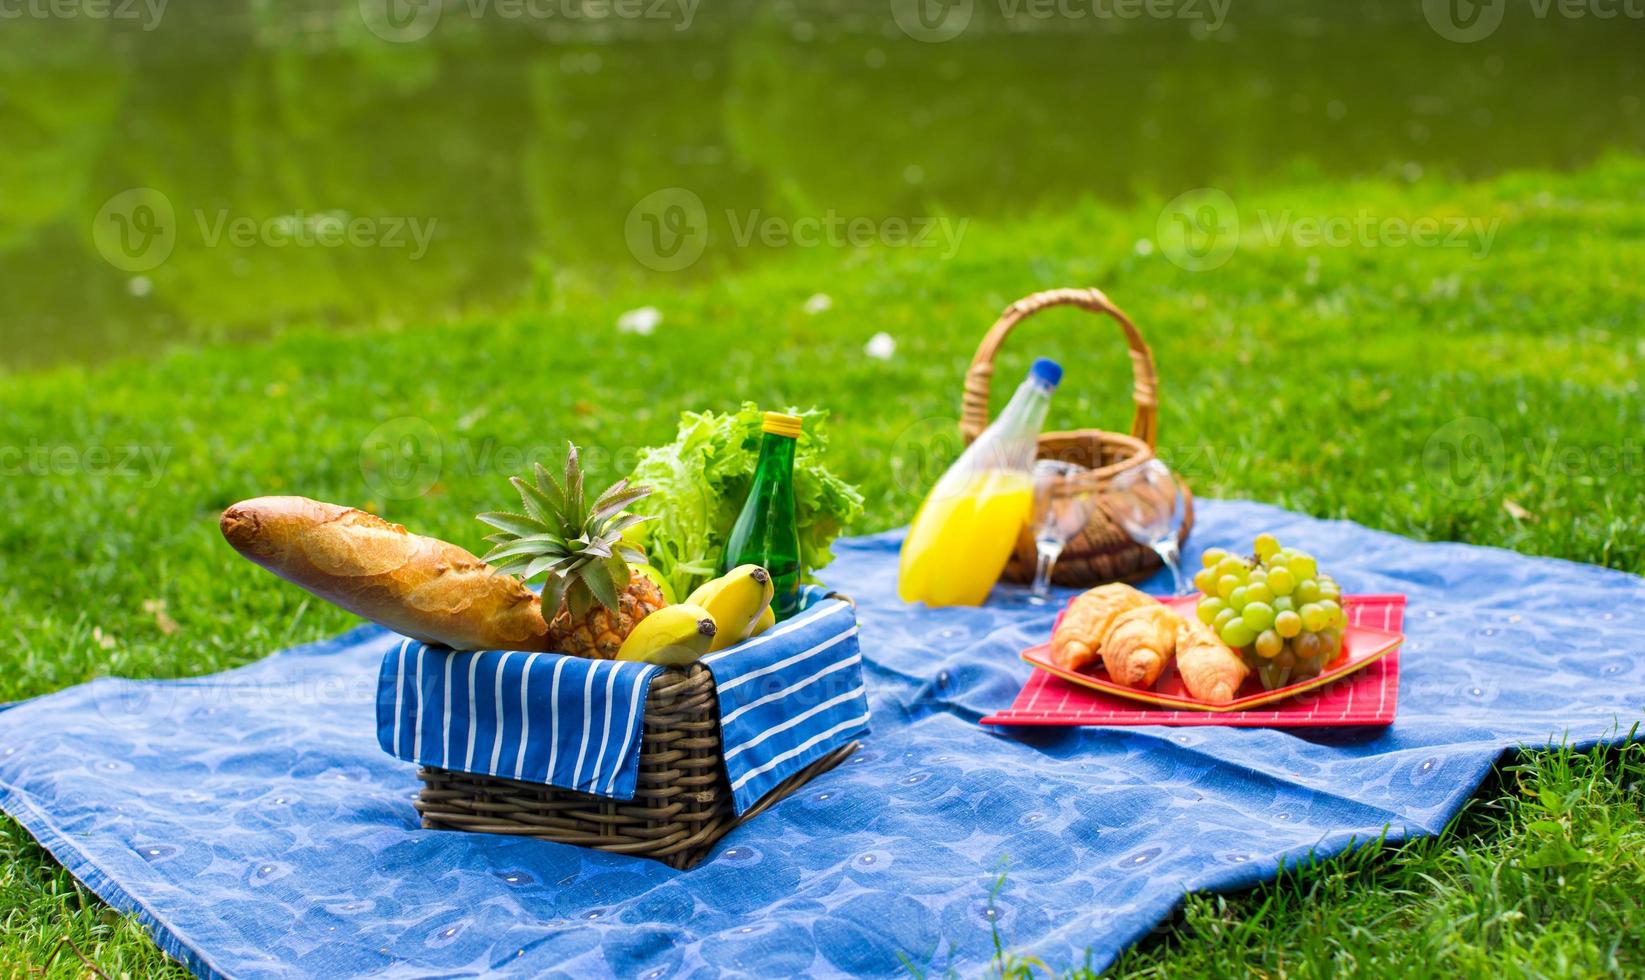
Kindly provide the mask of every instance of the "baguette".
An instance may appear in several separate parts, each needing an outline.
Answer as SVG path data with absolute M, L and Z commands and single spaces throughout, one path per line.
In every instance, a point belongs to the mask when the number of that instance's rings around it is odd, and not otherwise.
M 359 510 L 296 496 L 273 496 L 241 501 L 224 511 L 219 525 L 225 538 L 241 555 L 277 575 L 349 611 L 413 639 L 459 650 L 503 649 L 525 651 L 553 650 L 538 596 L 512 576 L 500 574 L 465 549 L 437 539 L 408 533 L 405 528 Z

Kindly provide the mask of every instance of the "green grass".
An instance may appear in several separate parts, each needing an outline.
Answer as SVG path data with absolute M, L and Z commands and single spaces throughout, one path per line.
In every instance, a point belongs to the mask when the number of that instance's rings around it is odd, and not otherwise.
M 868 496 L 864 532 L 904 522 L 924 488 L 920 452 L 950 431 L 972 346 L 1002 305 L 1032 289 L 1094 282 L 1129 310 L 1152 342 L 1162 376 L 1162 450 L 1204 495 L 1252 497 L 1426 539 L 1461 539 L 1644 572 L 1638 492 L 1642 477 L 1639 372 L 1645 341 L 1645 161 L 1615 158 L 1575 175 L 1516 174 L 1485 185 L 1327 184 L 1237 195 L 1246 239 L 1220 269 L 1194 273 L 1137 244 L 1156 235 L 1162 201 L 1121 210 L 1088 203 L 1006 224 L 970 224 L 953 260 L 919 249 L 799 250 L 703 287 L 565 273 L 544 280 L 534 305 L 505 316 L 352 334 L 296 330 L 259 344 L 1 380 L 0 581 L 8 659 L 0 700 L 38 695 L 104 675 L 179 677 L 213 672 L 348 627 L 351 618 L 239 561 L 217 535 L 216 512 L 240 497 L 287 491 L 367 506 L 415 528 L 478 547 L 483 530 L 470 516 L 509 496 L 504 476 L 576 439 L 601 477 L 622 472 L 637 447 L 667 439 L 678 410 L 754 400 L 830 406 L 835 465 Z M 1171 932 L 1126 958 L 1121 972 L 1285 973 L 1492 970 L 1556 975 L 1638 971 L 1641 834 L 1638 753 L 1605 756 L 1533 753 L 1442 839 L 1364 851 L 1235 898 L 1195 897 Z M 165 962 L 136 927 L 83 894 L 12 822 L 0 820 L 0 962 L 19 973 L 50 959 L 50 975 L 114 972 L 151 973 Z M 1038 353 L 1062 357 L 1069 370 L 1051 424 L 1125 427 L 1129 418 L 1127 363 L 1114 325 L 1066 310 L 1028 321 L 1008 345 L 1000 376 L 1012 378 Z M 1501 223 L 1489 250 L 1379 245 L 1316 248 L 1264 236 L 1261 216 L 1461 217 Z M 442 461 L 411 497 L 378 467 L 373 430 L 402 418 L 395 430 L 434 432 Z M 665 318 L 649 339 L 615 332 L 620 312 L 650 302 Z M 1526 860 L 1560 834 L 1581 859 L 1562 869 L 1529 867 Z M 863 358 L 863 343 L 881 329 L 899 342 L 892 362 Z M 806 314 L 808 296 L 830 294 L 829 311 Z
M 1239 895 L 1192 895 L 1169 930 L 1124 955 L 1113 972 L 1137 977 L 1222 978 L 1237 964 L 1239 971 L 1258 976 L 1640 976 L 1645 966 L 1645 807 L 1639 784 L 1645 773 L 1645 747 L 1635 743 L 1619 750 L 1541 752 L 1505 769 L 1500 779 L 1440 835 L 1396 846 L 1375 842 L 1343 858 L 1289 869 L 1278 882 Z

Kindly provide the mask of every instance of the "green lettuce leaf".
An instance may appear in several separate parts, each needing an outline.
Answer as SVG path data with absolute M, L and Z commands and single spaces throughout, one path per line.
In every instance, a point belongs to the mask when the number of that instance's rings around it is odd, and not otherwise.
M 642 451 L 631 480 L 652 488 L 654 493 L 630 507 L 631 511 L 656 517 L 636 527 L 635 539 L 681 600 L 715 573 L 731 528 L 747 496 L 758 456 L 763 410 L 746 401 L 736 413 L 683 412 L 674 442 Z M 831 546 L 844 527 L 863 512 L 863 498 L 856 488 L 832 474 L 823 462 L 827 444 L 824 410 L 785 410 L 805 420 L 795 453 L 794 488 L 803 580 L 814 581 L 813 572 L 832 561 Z

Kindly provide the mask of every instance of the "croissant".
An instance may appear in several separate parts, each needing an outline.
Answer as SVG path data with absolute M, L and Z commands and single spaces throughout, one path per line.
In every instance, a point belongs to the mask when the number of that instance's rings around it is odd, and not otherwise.
M 1101 644 L 1101 654 L 1110 679 L 1117 683 L 1132 687 L 1145 688 L 1153 685 L 1176 651 L 1178 629 L 1183 623 L 1182 618 L 1165 606 L 1150 600 L 1148 605 L 1129 610 L 1116 617 Z
M 1075 599 L 1053 633 L 1052 646 L 1052 662 L 1067 670 L 1079 670 L 1096 661 L 1101 654 L 1101 646 L 1116 619 L 1128 611 L 1158 604 L 1146 595 L 1128 585 L 1110 584 L 1091 589 Z
M 1188 619 L 1179 628 L 1177 638 L 1177 669 L 1190 695 L 1199 700 L 1215 704 L 1226 704 L 1232 701 L 1249 673 L 1247 664 L 1200 621 Z

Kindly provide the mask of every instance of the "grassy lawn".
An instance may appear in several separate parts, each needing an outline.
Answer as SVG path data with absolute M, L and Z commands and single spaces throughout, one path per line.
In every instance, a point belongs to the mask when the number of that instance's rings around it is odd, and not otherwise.
M 1614 158 L 1576 175 L 1515 174 L 1485 185 L 1338 183 L 1235 195 L 1243 232 L 1239 250 L 1220 268 L 1191 272 L 1154 247 L 1163 200 L 1120 210 L 1091 203 L 1006 224 L 969 223 L 952 259 L 940 249 L 795 249 L 748 270 L 679 287 L 561 275 L 512 315 L 357 334 L 293 330 L 258 346 L 194 351 L 103 368 L 0 379 L 0 447 L 13 447 L 0 488 L 0 601 L 8 649 L 0 700 L 40 695 L 100 676 L 183 677 L 224 669 L 350 626 L 348 615 L 281 585 L 235 556 L 217 535 L 216 512 L 239 497 L 286 491 L 366 506 L 417 529 L 479 548 L 483 530 L 471 517 L 509 495 L 504 476 L 576 439 L 601 477 L 621 472 L 637 447 L 668 439 L 678 410 L 750 400 L 831 407 L 835 466 L 869 498 L 861 532 L 903 523 L 922 492 L 913 451 L 950 427 L 973 346 L 1003 304 L 1037 288 L 1097 283 L 1132 314 L 1154 346 L 1162 377 L 1162 451 L 1205 495 L 1255 498 L 1426 539 L 1459 539 L 1643 572 L 1640 366 L 1645 344 L 1645 161 Z M 1639 789 L 1645 754 L 1630 750 L 1582 756 L 1538 752 L 1505 771 L 1444 838 L 1370 850 L 1235 897 L 1195 896 L 1178 922 L 1123 960 L 1117 972 L 1170 975 L 1494 972 L 1587 975 L 1645 970 L 1645 820 Z M 137 927 L 84 892 L 13 823 L 0 818 L 0 960 L 9 972 L 140 974 L 173 969 Z M 1051 425 L 1127 424 L 1128 366 L 1114 326 L 1063 310 L 1030 321 L 1008 345 L 1000 375 L 1011 378 L 1039 353 L 1060 357 L 1069 369 Z M 416 480 L 394 480 L 373 462 L 383 433 L 437 433 L 439 465 Z M 1495 230 L 1421 246 L 1392 231 L 1425 217 Z M 654 336 L 618 333 L 618 315 L 646 303 L 663 311 Z M 1336 245 L 1313 243 L 1308 216 L 1372 228 Z M 863 357 L 864 342 L 881 330 L 898 341 L 891 361 Z M 831 309 L 806 312 L 813 294 L 829 294 Z

